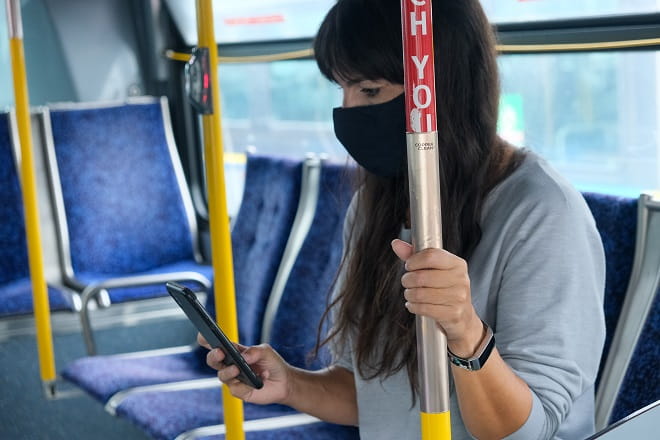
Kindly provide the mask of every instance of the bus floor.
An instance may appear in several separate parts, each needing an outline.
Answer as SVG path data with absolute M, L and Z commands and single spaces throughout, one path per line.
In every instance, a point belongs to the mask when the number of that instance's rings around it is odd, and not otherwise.
M 58 381 L 58 390 L 75 391 L 69 396 L 57 399 L 46 399 L 40 378 L 36 340 L 33 331 L 28 334 L 13 335 L 0 340 L 0 439 L 7 440 L 21 439 L 56 440 L 101 439 L 146 440 L 147 436 L 129 422 L 106 413 L 101 403 L 70 385 L 60 386 L 62 381 Z M 181 317 L 169 317 L 162 319 L 113 327 L 109 326 L 94 330 L 99 354 L 119 353 L 190 344 L 196 338 L 191 323 Z M 61 369 L 75 359 L 86 355 L 82 336 L 78 331 L 54 331 L 53 338 L 57 370 Z M 54 321 L 53 328 L 57 328 Z

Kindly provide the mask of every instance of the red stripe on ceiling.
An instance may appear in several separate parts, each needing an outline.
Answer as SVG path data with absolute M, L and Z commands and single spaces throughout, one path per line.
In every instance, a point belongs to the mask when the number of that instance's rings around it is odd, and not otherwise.
M 227 25 L 252 25 L 261 24 L 276 23 L 280 23 L 285 21 L 285 16 L 278 14 L 273 15 L 260 16 L 246 17 L 240 17 L 228 18 L 223 21 Z

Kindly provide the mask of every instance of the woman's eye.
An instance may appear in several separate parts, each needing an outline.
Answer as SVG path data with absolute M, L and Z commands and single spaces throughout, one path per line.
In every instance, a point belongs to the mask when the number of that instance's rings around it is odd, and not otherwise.
M 361 88 L 361 93 L 362 93 L 371 98 L 377 96 L 380 90 L 379 88 Z

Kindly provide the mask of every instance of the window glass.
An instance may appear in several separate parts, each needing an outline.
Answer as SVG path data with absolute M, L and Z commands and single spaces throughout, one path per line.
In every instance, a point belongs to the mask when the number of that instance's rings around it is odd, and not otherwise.
M 245 157 L 242 153 L 248 151 L 266 154 L 281 155 L 302 158 L 308 153 L 324 154 L 339 160 L 346 158 L 346 152 L 335 138 L 332 123 L 332 108 L 341 105 L 341 94 L 337 85 L 329 82 L 322 76 L 313 60 L 293 60 L 268 63 L 236 64 L 221 64 L 219 68 L 221 95 L 223 134 L 225 155 L 225 171 L 228 209 L 231 217 L 237 214 L 242 196 L 245 173 Z
M 11 63 L 9 51 L 8 33 L 5 6 L 5 2 L 3 0 L 0 4 L 0 111 L 10 106 L 13 106 L 14 99 L 13 92 L 13 85 L 11 77 Z
M 660 188 L 660 111 L 657 104 L 660 97 L 660 53 L 652 51 L 561 54 L 505 55 L 499 57 L 502 91 L 498 132 L 513 144 L 531 149 L 545 158 L 579 189 L 635 197 L 643 190 Z M 302 157 L 308 152 L 327 154 L 342 160 L 347 153 L 335 138 L 332 125 L 332 108 L 341 104 L 341 93 L 337 86 L 324 79 L 312 59 L 252 64 L 224 64 L 220 66 L 223 109 L 223 126 L 226 151 L 241 153 L 247 151 Z M 236 194 L 228 195 L 237 210 L 242 190 L 243 163 L 238 155 L 228 161 L 227 175 L 237 176 L 234 184 L 227 187 Z
M 341 94 L 339 88 L 321 76 L 314 60 L 293 60 L 268 63 L 236 64 L 221 64 L 219 70 L 222 104 L 225 150 L 235 152 L 255 151 L 268 154 L 276 154 L 303 157 L 308 152 L 323 153 L 336 157 L 343 157 L 345 153 L 342 147 L 335 138 L 332 126 L 332 108 L 341 104 Z
M 491 21 L 500 23 L 533 21 L 538 20 L 550 20 L 585 17 L 647 13 L 660 11 L 660 2 L 656 0 L 481 0 L 483 6 Z
M 56 30 L 54 19 L 47 6 L 46 2 L 40 1 L 30 1 L 21 3 L 21 10 L 23 30 L 23 43 L 30 102 L 31 105 L 41 105 L 51 102 L 78 100 L 72 77 L 72 69 L 68 66 L 66 57 L 67 53 L 63 49 L 61 37 Z M 6 13 L 6 5 L 4 1 L 0 1 L 0 109 L 14 105 L 14 96 Z M 88 41 L 84 42 L 89 45 Z
M 660 52 L 610 52 L 543 55 L 506 55 L 499 58 L 503 90 L 499 129 L 502 135 L 517 145 L 525 146 L 539 153 L 546 158 L 580 189 L 623 195 L 637 196 L 641 191 L 660 187 L 660 114 L 657 103 L 660 96 Z
M 215 32 L 218 43 L 239 43 L 290 39 L 309 38 L 314 36 L 325 14 L 334 3 L 334 0 L 244 0 L 231 2 L 226 0 L 214 0 L 213 5 Z M 192 2 L 177 0 L 167 0 L 167 4 L 177 26 L 186 44 L 193 46 L 197 43 L 196 18 L 195 8 Z

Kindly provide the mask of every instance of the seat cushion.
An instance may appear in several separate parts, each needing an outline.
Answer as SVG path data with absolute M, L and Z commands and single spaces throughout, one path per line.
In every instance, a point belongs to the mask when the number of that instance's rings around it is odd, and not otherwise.
M 218 373 L 201 361 L 202 357 L 192 351 L 185 353 L 179 353 L 159 356 L 137 357 L 107 356 L 96 356 L 81 358 L 68 365 L 62 373 L 62 377 L 74 383 L 99 400 L 105 402 L 117 392 L 133 387 L 213 377 Z
M 0 317 L 17 315 L 30 314 L 34 311 L 33 305 L 32 286 L 29 278 L 23 278 L 0 286 Z M 52 311 L 68 310 L 73 311 L 73 305 L 69 296 L 55 287 L 47 286 L 50 309 Z
M 339 425 L 323 422 L 307 424 L 283 428 L 244 432 L 246 440 L 349 440 L 359 440 L 359 430 L 355 427 Z M 223 440 L 226 436 L 222 434 L 209 436 L 197 437 L 198 440 Z
M 128 396 L 117 408 L 117 415 L 128 419 L 146 432 L 150 436 L 155 439 L 172 439 L 183 432 L 204 426 L 210 426 L 224 423 L 222 404 L 222 394 L 220 386 L 210 388 L 162 392 L 150 392 L 140 393 Z M 244 420 L 250 420 L 296 414 L 294 410 L 288 407 L 280 405 L 267 405 L 263 406 L 246 403 L 244 407 Z M 194 405 L 186 404 L 195 401 Z

